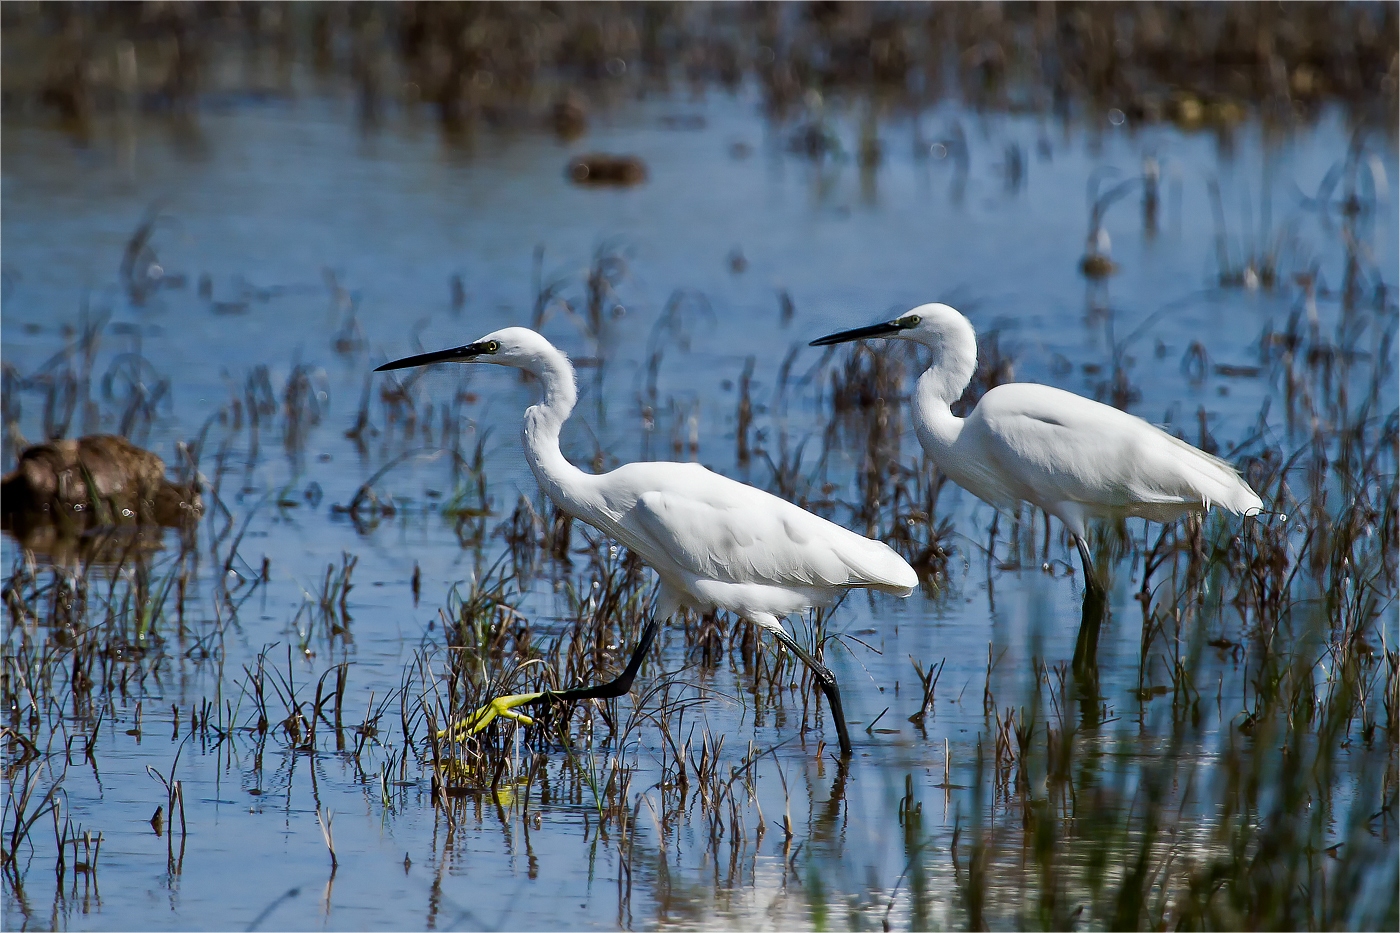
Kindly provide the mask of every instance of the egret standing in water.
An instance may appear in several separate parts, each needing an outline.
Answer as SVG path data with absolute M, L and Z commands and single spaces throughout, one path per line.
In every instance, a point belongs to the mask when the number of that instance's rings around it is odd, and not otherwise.
M 530 723 L 516 708 L 551 699 L 564 700 L 616 697 L 627 693 L 661 622 L 681 608 L 727 610 L 768 630 L 812 670 L 827 698 L 844 757 L 852 751 L 836 682 L 831 672 L 795 642 L 778 620 L 789 614 L 833 604 L 849 587 L 865 587 L 906 597 L 918 583 L 914 570 L 888 545 L 863 537 L 770 494 L 712 472 L 697 463 L 635 462 L 600 475 L 585 473 L 566 461 L 559 448 L 559 432 L 577 401 L 575 370 L 566 356 L 535 331 L 511 326 L 465 346 L 420 355 L 379 366 L 380 371 L 452 361 L 481 361 L 525 370 L 541 380 L 542 400 L 525 411 L 523 439 L 527 460 L 542 490 L 563 511 L 621 542 L 656 571 L 662 581 L 656 610 L 623 674 L 603 686 L 498 697 L 466 721 L 471 732 L 479 731 L 498 715 Z
M 1085 610 L 1075 654 L 1075 666 L 1093 665 L 1104 598 L 1103 585 L 1095 572 L 1086 541 L 1088 520 L 1135 517 L 1164 522 L 1218 505 L 1234 513 L 1252 515 L 1261 511 L 1262 501 L 1229 463 L 1203 452 L 1135 416 L 1057 388 L 1031 383 L 1004 384 L 989 389 L 966 418 L 955 417 L 950 408 L 968 386 L 976 367 L 976 338 L 969 320 L 949 305 L 927 303 L 892 321 L 832 334 L 811 342 L 815 347 L 875 337 L 912 340 L 933 350 L 932 364 L 918 379 L 913 408 L 917 437 L 931 461 L 957 484 L 998 509 L 1012 507 L 1023 500 L 1058 518 L 1074 538 L 1086 576 Z

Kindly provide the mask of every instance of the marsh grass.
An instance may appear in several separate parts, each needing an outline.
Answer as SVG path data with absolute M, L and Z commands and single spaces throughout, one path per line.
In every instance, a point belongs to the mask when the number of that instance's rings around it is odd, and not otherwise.
M 1376 867 L 1394 863 L 1400 656 L 1382 620 L 1395 607 L 1395 412 L 1385 412 L 1379 376 L 1352 371 L 1388 360 L 1355 350 L 1368 331 L 1348 326 L 1329 336 L 1294 315 L 1289 331 L 1260 341 L 1266 366 L 1296 386 L 1292 435 L 1257 432 L 1234 452 L 1276 514 L 1241 526 L 1215 519 L 1169 525 L 1140 538 L 1126 527 L 1099 543 L 1140 573 L 1141 641 L 1132 702 L 1085 695 L 1064 667 L 1033 658 L 1020 699 L 1007 706 L 999 695 L 999 658 L 990 645 L 982 700 L 986 725 L 970 762 L 946 763 L 941 787 L 956 811 L 951 845 L 933 824 L 911 776 L 896 807 L 905 861 L 896 879 L 853 896 L 851 917 L 927 926 L 935 916 L 974 926 L 1384 927 L 1395 919 L 1394 891 L 1376 882 Z M 445 820 L 481 820 L 487 811 L 528 833 L 552 807 L 571 801 L 586 808 L 585 835 L 596 856 L 617 860 L 619 911 L 629 911 L 638 879 L 662 905 L 684 903 L 667 860 L 684 825 L 710 850 L 720 887 L 752 882 L 768 826 L 781 830 L 784 883 L 811 918 L 836 908 L 836 892 L 815 873 L 828 816 L 763 815 L 764 783 L 788 784 L 775 748 L 738 747 L 707 724 L 706 706 L 733 702 L 790 730 L 820 729 L 818 697 L 807 673 L 742 622 L 686 614 L 676 626 L 688 663 L 669 673 L 650 660 L 632 697 L 542 710 L 531 728 L 502 723 L 463 743 L 436 731 L 499 693 L 591 683 L 623 664 L 656 597 L 649 576 L 627 551 L 523 498 L 510 518 L 476 540 L 500 540 L 501 554 L 450 595 L 439 616 L 446 641 L 411 664 L 398 691 L 361 697 L 362 721 L 348 726 L 349 666 L 339 662 L 306 680 L 296 659 L 348 630 L 355 554 L 329 566 L 304 609 L 323 621 L 286 646 L 269 645 L 244 669 L 236 700 L 205 700 L 189 711 L 190 738 L 207 745 L 249 743 L 256 763 L 269 741 L 296 754 L 346 754 L 374 785 L 386 816 L 398 811 L 403 787 L 426 772 Z M 179 628 L 169 610 L 199 553 L 189 546 L 158 570 L 136 553 L 110 571 L 98 564 L 44 574 L 27 558 L 12 570 L 4 597 L 13 622 L 5 656 L 11 791 L 6 800 L 6 876 L 13 892 L 23 892 L 20 850 L 35 847 L 34 827 L 50 817 L 57 873 L 94 882 L 102 836 L 64 816 L 61 777 L 74 751 L 96 771 L 104 695 L 138 700 Z M 883 408 L 875 429 L 853 418 L 822 452 L 860 451 L 850 512 L 891 528 L 897 545 L 931 565 L 950 533 L 946 517 L 933 535 L 943 481 L 930 469 L 880 468 L 899 459 L 897 410 L 915 367 L 893 374 L 857 350 L 825 397 L 837 425 L 849 409 Z M 183 786 L 160 772 L 170 872 L 180 873 L 186 833 Z M 217 523 L 207 562 L 225 580 L 236 566 L 251 514 Z M 521 587 L 542 576 L 557 581 L 563 619 L 534 618 Z M 917 720 L 931 709 L 942 668 L 915 663 Z M 50 749 L 72 704 L 88 711 L 90 731 L 70 736 L 57 762 Z M 223 584 L 215 603 L 234 615 L 263 576 L 250 570 L 247 584 Z M 949 915 L 935 897 L 940 860 L 950 865 L 957 902 Z M 799 633 L 819 651 L 834 644 L 819 613 Z M 1013 532 L 1006 559 L 1037 551 L 1032 529 Z M 744 690 L 727 697 L 706 680 L 722 669 Z M 390 745 L 383 722 L 397 707 L 400 743 Z M 320 816 L 328 848 L 337 867 L 328 818 Z M 1227 691 L 1219 658 L 1238 674 Z

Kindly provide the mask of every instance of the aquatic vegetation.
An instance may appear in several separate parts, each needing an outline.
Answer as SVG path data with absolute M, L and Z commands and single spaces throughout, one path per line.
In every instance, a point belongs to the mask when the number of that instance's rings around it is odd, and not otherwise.
M 939 780 L 907 778 L 890 817 L 902 828 L 903 867 L 879 884 L 816 877 L 838 852 L 822 841 L 853 777 L 845 764 L 807 818 L 794 818 L 788 771 L 830 764 L 803 731 L 763 746 L 768 722 L 782 735 L 817 713 L 815 679 L 789 655 L 764 646 L 751 624 L 686 614 L 672 629 L 682 644 L 646 661 L 633 697 L 543 709 L 530 726 L 496 725 L 468 740 L 442 729 L 497 692 L 561 688 L 618 667 L 650 615 L 655 585 L 634 555 L 525 498 L 491 530 L 460 541 L 476 568 L 454 589 L 396 687 L 360 693 L 348 661 L 315 659 L 350 647 L 358 553 L 328 564 L 290 623 L 290 643 L 266 646 L 212 694 L 171 710 L 173 765 L 150 772 L 165 791 L 151 824 L 165 839 L 171 872 L 182 872 L 187 844 L 201 831 L 177 774 L 182 723 L 204 754 L 248 754 L 256 778 L 264 754 L 342 755 L 373 784 L 386 820 L 404 817 L 410 792 L 457 825 L 489 801 L 511 824 L 542 831 L 542 815 L 570 802 L 588 808 L 582 833 L 619 865 L 621 910 L 642 890 L 659 906 L 695 901 L 662 866 L 681 826 L 754 861 L 708 894 L 754 886 L 768 828 L 779 827 L 785 884 L 781 912 L 811 922 L 845 890 L 853 923 L 1157 926 L 1384 926 L 1395 916 L 1395 893 L 1374 880 L 1394 859 L 1400 659 L 1389 624 L 1397 575 L 1395 414 L 1384 403 L 1394 357 L 1356 352 L 1372 325 L 1307 328 L 1302 306 L 1284 333 L 1261 338 L 1262 366 L 1288 389 L 1288 424 L 1258 431 L 1232 447 L 1273 516 L 1243 525 L 1191 518 L 1146 535 L 1091 536 L 1113 576 L 1130 564 L 1142 621 L 1129 698 L 1101 694 L 1041 652 L 1051 633 L 1035 629 L 1021 669 L 987 647 L 977 738 L 937 742 L 944 703 L 960 708 L 968 685 L 949 684 L 949 658 L 915 668 L 906 718 L 934 750 Z M 45 576 L 30 557 L 16 563 L 4 588 L 10 634 L 5 646 L 8 767 L 6 877 L 16 898 L 25 896 L 22 849 L 47 848 L 62 876 L 94 883 L 107 829 L 64 813 L 63 773 L 78 760 L 100 771 L 103 724 L 121 716 L 137 736 L 151 727 L 150 695 L 177 642 L 191 659 L 227 657 L 229 625 L 272 576 L 244 553 L 256 503 L 240 518 L 211 483 L 206 561 L 189 533 L 178 556 L 144 548 Z M 828 507 L 867 520 L 925 568 L 935 601 L 959 585 L 947 561 L 965 547 L 940 500 L 944 479 L 907 463 L 897 417 L 919 367 L 853 347 L 834 360 L 832 387 L 805 382 L 832 427 L 819 437 L 823 465 L 857 454 L 840 485 L 825 479 Z M 987 540 L 989 578 L 1040 565 L 1055 576 L 1069 569 L 1050 526 L 1022 512 L 1003 541 Z M 381 498 L 398 504 L 385 519 L 456 524 L 464 519 L 461 501 Z M 247 437 L 301 416 L 294 405 L 251 419 L 224 418 L 227 432 Z M 831 651 L 861 649 L 862 632 L 832 637 L 817 616 L 806 639 Z M 345 865 L 328 806 L 315 815 L 336 875 Z M 761 437 L 781 407 L 753 404 L 754 364 L 749 389 L 749 431 Z M 1009 375 L 1010 365 L 995 348 L 978 372 L 980 391 Z M 482 433 L 471 460 L 445 460 L 483 484 L 489 458 Z M 754 723 L 756 737 L 737 746 L 724 728 L 729 706 Z M 540 617 L 534 581 L 551 581 L 561 600 L 558 618 Z M 385 482 L 406 459 L 394 453 L 364 486 Z M 901 731 L 884 727 L 891 704 L 864 727 L 868 739 Z M 53 749 L 73 708 L 84 728 Z M 213 568 L 217 586 L 200 596 L 201 567 Z M 38 824 L 57 820 L 52 844 L 34 836 Z M 190 615 L 215 613 L 191 630 Z M 942 821 L 929 808 L 942 795 Z

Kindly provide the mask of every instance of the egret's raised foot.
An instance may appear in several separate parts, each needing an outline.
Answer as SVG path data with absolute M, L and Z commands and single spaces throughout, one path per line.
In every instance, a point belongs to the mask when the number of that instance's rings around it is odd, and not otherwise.
M 438 733 L 438 739 L 444 738 L 450 732 L 455 741 L 462 742 L 470 735 L 480 733 L 497 717 L 508 718 L 524 725 L 533 725 L 533 718 L 523 713 L 517 712 L 515 708 L 535 702 L 544 697 L 546 693 L 529 693 L 531 694 L 512 695 L 495 698 L 475 711 L 467 717 L 452 724 Z

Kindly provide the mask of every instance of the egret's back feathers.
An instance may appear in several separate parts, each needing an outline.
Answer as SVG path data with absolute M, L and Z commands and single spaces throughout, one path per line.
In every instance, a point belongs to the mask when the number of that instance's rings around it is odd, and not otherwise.
M 911 567 L 887 545 L 856 534 L 775 496 L 710 471 L 697 463 L 634 463 L 597 477 L 602 490 L 614 487 L 636 493 L 634 503 L 613 520 L 642 538 L 637 545 L 641 557 L 659 565 L 668 560 L 694 578 L 727 583 L 755 583 L 791 587 L 869 587 L 905 596 L 917 585 L 917 577 Z
M 1160 520 L 1216 504 L 1235 512 L 1257 511 L 1263 504 L 1230 464 L 1197 449 L 1136 416 L 1057 388 L 1027 383 L 998 385 L 987 393 L 967 419 L 953 454 L 982 451 L 1003 497 L 1026 500 L 1056 514 L 1056 504 L 1069 502 L 1088 515 L 1107 518 L 1135 516 Z M 980 497 L 985 490 L 967 487 Z

